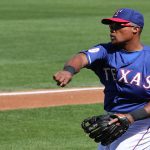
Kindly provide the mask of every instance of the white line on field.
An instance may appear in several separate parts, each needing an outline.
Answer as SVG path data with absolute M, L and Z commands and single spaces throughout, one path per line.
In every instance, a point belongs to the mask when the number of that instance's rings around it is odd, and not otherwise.
M 49 90 L 34 91 L 20 92 L 14 92 L 0 93 L 0 96 L 9 96 L 24 95 L 29 95 L 42 94 L 55 93 L 70 92 L 82 91 L 95 90 L 102 90 L 105 88 L 103 87 L 92 87 L 90 88 L 77 88 L 67 89 L 63 89 Z

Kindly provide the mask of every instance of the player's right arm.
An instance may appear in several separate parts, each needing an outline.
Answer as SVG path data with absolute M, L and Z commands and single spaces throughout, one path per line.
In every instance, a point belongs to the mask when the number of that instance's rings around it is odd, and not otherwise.
M 58 83 L 56 84 L 62 87 L 66 86 L 71 80 L 74 74 L 78 73 L 80 70 L 81 69 L 87 65 L 88 65 L 88 60 L 85 54 L 84 53 L 80 53 L 74 56 L 67 62 L 66 63 L 64 66 L 64 69 L 55 73 L 53 77 L 53 79 Z

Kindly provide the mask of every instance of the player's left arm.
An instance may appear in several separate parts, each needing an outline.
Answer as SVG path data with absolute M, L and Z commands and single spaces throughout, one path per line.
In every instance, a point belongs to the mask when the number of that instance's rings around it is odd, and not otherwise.
M 133 111 L 128 114 L 129 116 L 129 120 L 130 118 L 130 117 L 134 120 L 132 121 L 136 121 L 145 119 L 150 118 L 150 102 L 148 102 L 144 107 Z
M 141 120 L 145 119 L 150 118 L 150 102 L 148 103 L 142 108 L 138 109 L 126 114 L 118 114 L 120 113 L 116 114 L 114 114 L 120 117 L 126 117 L 129 121 L 131 124 L 135 121 Z M 111 124 L 118 121 L 117 119 L 113 119 L 115 120 L 111 120 L 110 123 Z

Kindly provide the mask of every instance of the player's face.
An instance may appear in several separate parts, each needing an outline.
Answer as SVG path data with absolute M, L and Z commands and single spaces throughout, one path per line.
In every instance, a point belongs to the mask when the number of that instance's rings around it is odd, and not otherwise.
M 110 37 L 112 44 L 119 44 L 128 42 L 132 40 L 134 35 L 133 30 L 133 28 L 134 26 L 128 24 L 127 26 L 127 24 L 113 23 L 109 25 L 110 29 Z

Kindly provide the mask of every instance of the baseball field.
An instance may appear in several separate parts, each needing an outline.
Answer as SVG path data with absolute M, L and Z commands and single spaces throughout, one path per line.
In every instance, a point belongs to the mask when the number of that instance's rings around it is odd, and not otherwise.
M 117 9 L 123 7 L 127 7 L 136 9 L 142 12 L 145 17 L 145 26 L 142 35 L 142 41 L 146 44 L 150 44 L 148 36 L 150 32 L 149 30 L 150 20 L 150 13 L 149 8 L 150 4 L 149 0 L 140 1 L 130 0 L 115 0 L 113 1 L 107 0 L 29 0 L 1 0 L 0 3 L 0 83 L 0 92 L 14 92 L 42 90 L 48 90 L 59 89 L 53 80 L 52 77 L 55 72 L 62 68 L 65 61 L 79 51 L 90 47 L 100 42 L 109 42 L 109 32 L 108 27 L 101 24 L 100 23 L 101 18 L 108 17 Z M 80 124 L 83 119 L 89 116 L 102 113 L 103 111 L 103 104 L 95 103 L 96 104 L 69 105 L 43 108 L 21 109 L 0 111 L 0 150 L 92 150 L 96 149 L 97 144 L 87 138 L 81 129 Z M 84 69 L 72 81 L 65 89 L 88 87 L 94 87 L 101 86 L 96 76 L 88 70 Z M 8 96 L 9 101 L 12 102 L 12 97 Z M 17 97 L 21 104 L 21 97 Z M 0 96 L 0 101 L 3 99 Z M 28 102 L 28 99 L 23 98 Z M 0 105 L 3 105 L 2 101 Z

